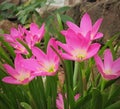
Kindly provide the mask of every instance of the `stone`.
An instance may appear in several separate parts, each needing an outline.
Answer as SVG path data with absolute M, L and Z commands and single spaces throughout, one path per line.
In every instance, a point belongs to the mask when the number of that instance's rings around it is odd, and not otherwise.
M 11 28 L 13 27 L 17 28 L 17 24 L 12 22 L 8 20 L 4 20 L 0 21 L 0 29 L 4 30 L 5 33 L 9 33 Z

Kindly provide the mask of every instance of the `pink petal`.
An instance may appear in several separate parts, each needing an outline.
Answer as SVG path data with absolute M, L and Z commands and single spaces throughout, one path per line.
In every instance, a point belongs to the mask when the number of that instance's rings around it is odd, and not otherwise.
M 18 39 L 18 33 L 17 29 L 13 28 L 11 28 L 11 32 L 10 32 L 12 37 L 16 39 L 17 37 Z
M 33 59 L 25 59 L 21 61 L 21 65 L 24 69 L 25 68 L 29 70 L 36 71 L 37 67 L 39 67 L 39 64 L 37 60 Z
M 10 76 L 6 76 L 8 77 L 4 77 L 2 80 L 3 82 L 11 84 L 23 84 L 21 82 L 15 79 Z
M 34 24 L 36 23 L 31 23 L 30 27 L 30 31 L 33 33 L 39 32 L 38 31 L 38 25 Z
M 95 39 L 93 40 L 98 39 L 103 37 L 103 33 L 98 32 L 95 36 L 94 38 Z
M 45 53 L 40 49 L 36 47 L 34 47 L 33 49 L 32 47 L 32 52 L 35 57 L 36 55 L 37 60 L 42 61 L 46 60 L 47 58 Z
M 69 21 L 66 22 L 66 23 L 68 27 L 76 33 L 79 33 L 80 32 L 80 28 L 75 24 Z
M 79 44 L 80 42 L 79 48 L 87 50 L 89 48 L 91 41 L 89 37 L 87 36 L 86 38 L 81 36 L 80 34 L 79 36 L 79 40 L 80 38 Z
M 75 34 L 75 32 L 70 29 L 67 30 L 66 39 L 66 43 L 73 48 L 76 48 L 74 49 L 78 48 L 87 49 L 91 40 L 90 41 L 90 37 L 87 36 L 87 38 L 84 37 L 80 34 Z M 88 33 L 88 35 L 89 35 L 89 34 Z
M 59 93 L 57 98 L 56 101 L 56 107 L 59 109 L 64 109 L 64 103 L 63 99 L 62 94 Z
M 117 59 L 117 60 L 113 62 L 112 69 L 112 73 L 113 71 L 116 75 L 118 72 L 120 77 L 120 58 Z
M 113 75 L 115 74 L 111 75 L 112 74 L 108 75 L 106 75 L 105 73 L 102 75 L 104 79 L 105 78 L 107 80 L 111 80 L 115 79 L 119 77 L 118 75 Z
M 112 54 L 110 50 L 111 49 L 106 49 L 104 52 L 104 66 L 106 70 L 111 69 L 113 62 Z
M 53 76 L 58 72 L 47 72 L 40 70 L 42 71 L 37 71 L 34 73 L 32 74 L 35 76 Z
M 77 101 L 79 99 L 80 95 L 81 94 L 76 94 L 74 97 L 75 101 Z
M 86 59 L 87 58 L 89 58 L 95 55 L 96 53 L 97 55 L 98 50 L 99 50 L 101 45 L 98 43 L 93 43 L 95 44 L 91 44 L 87 52 L 88 52 L 87 55 Z
M 72 55 L 65 53 L 63 53 L 61 54 L 63 59 L 72 60 L 76 60 Z
M 51 59 L 57 56 L 58 55 L 54 52 L 56 51 L 52 51 L 54 50 L 50 47 L 52 46 L 57 52 L 58 50 L 58 48 L 56 42 L 54 38 L 51 38 L 48 43 L 47 50 L 47 54 L 49 58 L 50 59 Z
M 44 22 L 39 30 L 37 35 L 38 35 L 40 41 L 42 39 L 45 32 L 45 25 Z
M 14 70 L 16 69 L 13 69 L 10 65 L 6 64 L 3 65 L 7 72 L 9 74 L 14 77 L 17 75 L 19 74 Z
M 35 77 L 36 76 L 32 76 L 28 78 L 23 81 L 22 80 L 22 84 L 26 84 L 33 80 Z
M 104 67 L 103 63 L 101 59 L 98 55 L 95 55 L 94 58 L 95 61 L 97 66 L 100 73 L 103 74 Z
M 94 35 L 98 32 L 99 29 L 103 19 L 101 18 L 97 20 L 93 26 L 92 29 L 91 33 Z
M 67 32 L 67 30 L 62 30 L 61 33 L 63 36 L 66 36 Z
M 15 68 L 17 72 L 20 70 L 21 70 L 21 65 L 20 61 L 24 59 L 23 58 L 20 54 L 17 54 L 15 58 L 15 63 L 14 61 L 15 65 Z
M 12 35 L 6 34 L 4 34 L 5 40 L 9 42 L 14 42 L 15 40 L 10 36 Z
M 65 49 L 65 53 L 66 52 L 69 54 L 71 54 L 71 50 L 73 50 L 73 48 L 68 46 L 67 44 L 64 44 L 58 41 L 56 42 L 58 46 L 60 46 L 64 51 Z
M 92 24 L 90 16 L 86 13 L 85 13 L 82 18 L 80 24 L 80 28 L 83 33 L 83 35 L 86 35 L 92 28 Z

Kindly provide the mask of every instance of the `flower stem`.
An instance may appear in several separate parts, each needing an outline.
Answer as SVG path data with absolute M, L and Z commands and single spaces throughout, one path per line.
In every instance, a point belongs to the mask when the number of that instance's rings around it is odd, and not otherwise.
M 79 62 L 75 62 L 74 72 L 73 79 L 73 83 L 74 89 L 77 83 L 77 81 L 79 70 Z
M 73 79 L 73 85 L 75 89 L 77 87 L 75 86 L 80 86 L 79 89 L 81 95 L 83 95 L 83 79 L 82 70 L 80 70 L 81 68 L 79 67 L 81 67 L 79 62 L 75 62 L 74 72 Z M 79 79 L 79 80 L 78 81 L 78 79 Z

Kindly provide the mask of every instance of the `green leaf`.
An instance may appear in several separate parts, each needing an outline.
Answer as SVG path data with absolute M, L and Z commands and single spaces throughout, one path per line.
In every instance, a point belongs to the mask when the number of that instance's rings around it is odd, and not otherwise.
M 101 92 L 97 89 L 93 89 L 92 92 L 92 98 L 91 105 L 91 109 L 102 109 L 102 96 Z
M 73 109 L 83 109 L 82 107 L 85 107 L 84 109 L 90 109 L 88 108 L 87 108 L 86 104 L 87 106 L 87 102 L 88 103 L 91 101 L 92 97 L 92 93 L 88 93 L 86 96 L 82 97 L 80 97 L 77 101 L 75 105 L 75 108 Z M 90 107 L 90 105 L 88 106 Z
M 32 107 L 28 104 L 24 102 L 21 102 L 20 105 L 25 109 L 32 109 Z
M 105 108 L 106 109 L 120 109 L 120 100 L 112 104 Z
M 14 59 L 15 57 L 14 49 L 12 48 L 10 44 L 3 39 L 3 37 L 0 37 L 0 42 L 1 40 L 2 45 L 4 45 L 6 50 L 8 51 L 10 56 Z
M 66 11 L 71 7 L 67 6 L 63 6 L 65 7 L 58 8 L 58 9 L 54 11 L 57 13 L 61 13 Z
M 113 103 L 113 102 L 118 100 L 120 95 L 120 86 L 115 84 L 113 84 L 110 90 L 108 99 L 106 105 L 107 106 Z
M 0 48 L 0 57 L 3 59 L 9 64 L 13 66 L 13 62 L 12 61 L 8 55 L 4 50 L 1 45 Z
M 65 24 L 67 20 L 68 21 L 74 22 L 74 20 L 70 17 L 66 15 L 61 15 L 61 19 Z

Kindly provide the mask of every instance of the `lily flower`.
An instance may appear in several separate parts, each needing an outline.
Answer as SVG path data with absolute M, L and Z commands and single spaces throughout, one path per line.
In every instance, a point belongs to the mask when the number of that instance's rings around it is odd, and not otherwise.
M 107 79 L 105 80 L 110 80 L 118 78 L 120 75 L 120 58 L 116 59 L 118 60 L 113 61 L 112 53 L 111 53 L 110 49 L 106 49 L 104 53 L 104 62 L 102 62 L 102 59 L 97 55 L 96 54 L 94 58 L 98 69 L 103 78 Z
M 28 52 L 24 46 L 17 41 L 17 39 L 18 39 L 24 42 L 25 44 L 24 38 L 25 40 L 25 30 L 26 32 L 25 28 L 24 28 L 20 26 L 19 25 L 18 30 L 15 28 L 11 28 L 10 34 L 4 34 L 5 40 L 10 43 L 11 46 L 15 49 L 15 53 L 29 54 L 28 53 Z
M 92 45 L 89 37 L 89 33 L 86 37 L 88 38 L 83 37 L 81 34 L 75 34 L 75 32 L 71 30 L 68 31 L 70 32 L 67 32 L 65 39 L 66 37 L 66 44 L 60 43 L 62 42 L 57 41 L 58 46 L 59 46 L 65 51 L 62 53 L 61 54 L 64 59 L 77 61 L 79 62 L 87 59 L 90 58 L 95 55 L 98 51 L 100 47 L 100 44 L 98 43 L 93 43 Z
M 85 13 L 81 19 L 80 26 L 80 27 L 73 23 L 69 21 L 66 22 L 66 23 L 69 28 L 70 29 L 71 29 L 77 34 L 82 34 L 85 38 L 88 33 L 89 31 L 90 33 L 90 39 L 93 40 L 103 37 L 103 35 L 100 31 L 99 33 L 98 31 L 102 22 L 102 18 L 98 19 L 92 27 L 92 22 L 90 17 L 88 13 Z M 63 33 L 64 36 L 65 34 L 65 30 L 64 29 L 62 33 Z
M 6 64 L 3 65 L 9 75 L 9 76 L 3 78 L 2 81 L 6 83 L 13 84 L 25 84 L 29 83 L 32 79 L 34 79 L 35 76 L 32 75 L 32 71 L 29 70 L 23 67 L 21 63 L 21 60 L 24 60 L 22 56 L 20 54 L 16 54 L 18 55 L 16 56 L 14 64 L 15 64 L 15 68 L 11 67 L 10 65 Z
M 36 47 L 33 47 L 32 50 L 33 55 L 37 58 L 35 59 L 27 59 L 23 61 L 23 65 L 27 65 L 26 68 L 33 70 L 35 72 L 34 75 L 39 76 L 51 76 L 56 74 L 59 64 L 59 60 L 60 61 L 58 56 L 57 55 L 53 50 L 51 47 L 52 46 L 57 50 L 58 50 L 55 39 L 53 38 L 52 37 L 49 41 L 47 48 L 47 53 L 44 53 L 43 51 Z
M 44 35 L 45 31 L 45 24 L 42 25 L 40 29 L 39 29 L 38 25 L 34 24 L 36 23 L 31 23 L 30 26 L 30 31 L 26 31 L 26 41 L 29 47 L 32 48 L 35 44 L 40 42 Z
M 10 33 L 11 34 L 4 34 L 5 40 L 8 42 L 13 43 L 18 40 L 15 39 L 19 39 L 23 40 L 25 36 L 24 34 L 25 32 L 25 28 L 24 28 L 19 25 L 18 27 L 18 31 L 16 28 L 11 28 Z

